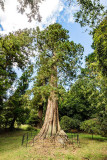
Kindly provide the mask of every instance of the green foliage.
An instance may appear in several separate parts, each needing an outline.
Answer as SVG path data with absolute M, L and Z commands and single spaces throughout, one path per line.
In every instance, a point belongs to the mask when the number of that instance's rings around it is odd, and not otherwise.
M 67 116 L 63 116 L 61 119 L 60 123 L 61 127 L 65 132 L 69 132 L 71 129 L 71 118 Z
M 93 42 L 94 53 L 90 54 L 86 59 L 86 68 L 88 77 L 89 77 L 95 81 L 95 84 L 96 88 L 98 91 L 99 92 L 96 97 L 96 106 L 97 112 L 95 117 L 97 118 L 100 125 L 100 134 L 106 136 L 107 136 L 107 128 L 106 124 L 107 118 L 106 119 L 107 105 L 107 97 L 106 99 L 107 91 L 107 80 L 106 76 L 107 74 L 106 70 L 107 66 L 106 60 L 107 61 L 106 54 L 107 56 L 107 39 L 106 34 L 107 26 L 107 22 L 106 17 L 95 30 L 94 33 L 93 37 L 94 43 Z M 95 92 L 92 93 L 95 94 Z
M 37 107 L 36 109 L 32 109 L 30 112 L 29 119 L 25 122 L 28 124 L 32 126 L 37 126 L 38 123 L 40 123 L 40 119 L 37 114 Z M 35 107 L 36 107 L 36 106 L 35 105 Z
M 24 106 L 25 100 L 24 101 L 24 97 L 21 96 L 24 95 L 27 88 L 28 88 L 29 78 L 27 78 L 31 76 L 33 70 L 33 66 L 30 65 L 30 62 L 29 57 L 31 57 L 33 55 L 31 51 L 32 49 L 32 45 L 33 37 L 31 37 L 31 30 L 30 30 L 24 29 L 26 30 L 21 30 L 17 31 L 14 33 L 9 33 L 9 35 L 6 35 L 2 37 L 0 35 L 0 74 L 1 72 L 0 81 L 0 112 L 1 110 L 0 117 L 0 125 L 1 127 L 5 127 L 9 126 L 13 128 L 15 120 L 16 122 L 16 118 L 18 123 L 23 123 L 28 116 L 29 114 L 29 109 Z M 17 75 L 14 69 L 14 66 L 16 66 L 22 70 L 23 70 L 27 67 L 25 66 L 29 66 L 28 70 L 29 71 L 25 70 L 20 79 L 17 83 L 15 87 L 15 92 L 11 90 L 16 79 Z M 12 92 L 9 92 L 9 96 L 7 96 L 7 94 L 9 90 Z
M 95 76 L 101 74 L 100 76 L 102 76 L 104 78 L 106 78 L 107 74 L 107 17 L 105 17 L 102 21 L 96 28 L 95 30 L 94 28 L 93 37 L 93 42 L 92 47 L 94 50 L 94 52 L 87 56 L 86 59 L 86 67 L 89 69 L 90 75 Z M 101 77 L 99 78 L 101 79 Z
M 91 133 L 94 134 L 92 133 L 96 134 L 94 133 L 99 134 L 100 130 L 100 126 L 97 119 L 89 119 L 91 120 L 87 120 L 81 123 L 80 128 L 82 130 L 83 130 L 88 133 Z
M 75 0 L 77 1 L 71 0 L 66 0 L 68 1 L 70 6 L 74 5 L 72 4 L 76 5 L 75 4 L 79 6 L 79 10 L 74 14 L 75 20 L 75 22 L 80 23 L 81 27 L 86 27 L 86 25 L 89 31 L 89 28 L 91 32 L 90 33 L 94 32 L 93 31 L 93 29 L 95 29 L 100 23 L 104 18 L 105 16 L 106 18 L 106 14 L 107 12 L 106 7 L 103 6 L 100 2 L 100 0 Z
M 37 49 L 40 54 L 39 53 L 38 59 L 36 65 L 38 68 L 38 78 L 41 82 L 42 83 L 48 79 L 47 83 L 48 82 L 50 82 L 51 75 L 56 73 L 55 72 L 53 69 L 53 66 L 57 67 L 57 74 L 58 80 L 56 78 L 56 82 L 57 80 L 61 81 L 61 79 L 65 82 L 72 80 L 73 77 L 75 77 L 81 63 L 82 54 L 83 52 L 83 47 L 79 44 L 75 44 L 72 40 L 70 43 L 69 38 L 68 32 L 65 28 L 64 30 L 61 25 L 56 23 L 52 25 L 49 25 L 46 29 L 42 31 L 41 32 L 39 28 L 38 27 L 35 34 L 37 35 Z
M 21 69 L 23 70 L 30 61 L 29 62 L 29 57 L 33 54 L 31 53 L 32 43 L 33 37 L 30 36 L 31 32 L 31 31 L 26 29 L 22 31 L 20 30 L 14 33 L 10 33 L 9 35 L 6 35 L 3 37 L 0 36 L 0 74 L 1 72 L 0 81 L 0 108 L 3 108 L 3 102 L 6 98 L 7 95 L 6 94 L 8 89 L 11 88 L 12 85 L 17 76 L 16 71 L 15 73 L 14 67 L 15 65 Z
M 98 68 L 101 72 L 103 76 L 107 76 L 107 17 L 105 17 L 105 18 L 96 29 L 95 29 L 93 38 L 94 42 L 95 54 L 98 66 Z
M 105 13 L 104 8 L 104 6 L 100 4 L 100 0 L 93 0 L 95 1 L 89 0 L 77 0 L 77 2 L 80 6 L 80 10 L 75 14 L 76 20 L 77 23 L 78 21 L 81 25 L 82 26 L 87 26 L 85 25 L 92 27 L 96 27 L 94 26 L 98 25 L 101 20 L 101 17 L 103 17 Z
M 100 134 L 103 136 L 107 137 L 107 111 L 105 110 L 101 111 L 98 113 L 98 118 L 100 126 Z
M 80 120 L 71 118 L 67 116 L 63 116 L 61 119 L 60 124 L 62 129 L 66 132 L 70 132 L 72 128 L 73 129 L 79 129 L 80 125 Z
M 42 79 L 41 81 L 40 76 L 39 79 L 37 74 L 36 79 L 35 83 L 34 81 L 33 87 L 31 91 L 33 94 L 32 102 L 32 106 L 33 110 L 34 108 L 38 109 L 41 105 L 42 106 L 46 108 L 48 96 L 49 96 L 49 86 L 48 88 L 46 80 L 44 80 L 44 83 L 41 83 Z
M 96 114 L 97 110 L 96 106 L 97 100 L 96 96 L 97 97 L 99 93 L 100 92 L 96 89 L 95 82 L 95 81 L 90 79 L 87 77 L 81 77 L 83 78 L 79 78 L 71 87 L 70 91 L 69 91 L 63 95 L 61 95 L 61 98 L 59 100 L 59 111 L 60 117 L 66 115 L 73 118 L 73 119 L 77 119 L 81 121 L 83 121 L 92 117 L 92 115 Z
M 32 66 L 30 66 L 30 67 L 26 69 L 20 78 L 19 82 L 18 83 L 17 88 L 12 96 L 11 95 L 7 101 L 6 101 L 2 112 L 3 118 L 1 122 L 0 121 L 0 125 L 2 122 L 2 126 L 4 125 L 6 127 L 10 127 L 12 130 L 14 127 L 15 120 L 18 124 L 23 123 L 28 119 L 30 110 L 29 109 L 26 104 L 26 102 L 23 96 L 24 96 L 27 89 L 29 85 L 29 77 L 31 77 L 33 70 L 32 71 Z
M 71 128 L 74 129 L 78 129 L 79 131 L 80 127 L 81 121 L 78 119 L 71 118 Z
M 38 123 L 40 123 L 40 119 L 37 115 L 33 116 L 34 115 L 30 116 L 30 117 L 27 123 L 31 125 L 32 126 L 37 126 Z

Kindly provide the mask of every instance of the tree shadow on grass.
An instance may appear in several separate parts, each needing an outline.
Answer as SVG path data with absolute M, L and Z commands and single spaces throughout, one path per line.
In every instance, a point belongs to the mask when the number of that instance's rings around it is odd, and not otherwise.
M 19 129 L 15 129 L 17 130 L 11 131 L 11 132 L 7 130 L 8 131 L 3 131 L 0 135 L 0 152 L 5 152 L 11 150 L 15 150 L 21 147 L 22 147 L 22 139 L 23 135 L 28 133 L 30 134 L 29 139 L 29 140 L 32 139 L 34 134 L 36 134 L 36 133 L 34 130 L 32 133 L 32 138 L 31 135 L 31 131 L 26 131 Z M 25 142 L 23 146 L 24 147 L 26 147 L 27 138 L 27 134 L 25 138 Z

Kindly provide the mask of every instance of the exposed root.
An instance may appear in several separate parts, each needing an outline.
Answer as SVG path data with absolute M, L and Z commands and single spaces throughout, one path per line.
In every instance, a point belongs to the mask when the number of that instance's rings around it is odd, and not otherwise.
M 63 130 L 59 130 L 61 131 L 57 132 L 56 137 L 56 141 L 62 145 L 64 147 L 66 147 L 69 143 L 70 145 L 70 140 L 69 140 L 67 135 Z
M 47 146 L 47 144 L 49 144 L 53 146 L 53 147 L 60 146 L 64 148 L 68 147 L 66 146 L 72 143 L 71 142 L 68 138 L 67 134 L 62 130 L 58 131 L 56 135 L 48 137 L 49 138 L 40 137 L 38 134 L 34 139 L 34 143 L 33 141 L 29 143 L 33 143 L 31 144 L 36 143 L 38 144 L 39 143 L 43 144 L 43 146 Z

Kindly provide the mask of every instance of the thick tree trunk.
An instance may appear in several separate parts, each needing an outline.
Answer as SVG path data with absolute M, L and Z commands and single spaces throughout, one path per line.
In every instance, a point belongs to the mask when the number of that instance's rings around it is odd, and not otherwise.
M 46 138 L 51 136 L 55 136 L 57 133 L 58 132 L 60 131 L 59 119 L 58 112 L 58 105 L 57 96 L 55 92 L 55 88 L 57 88 L 57 69 L 55 65 L 52 69 L 52 73 L 50 82 L 50 86 L 52 87 L 50 95 L 48 99 L 47 111 L 46 112 L 44 123 L 40 132 L 38 136 L 41 138 Z
M 52 91 L 48 100 L 47 111 L 46 110 L 45 120 L 42 128 L 39 134 L 39 137 L 44 138 L 45 138 L 56 135 L 57 133 L 60 129 L 59 121 L 58 112 L 58 105 L 57 98 L 55 96 L 54 91 Z

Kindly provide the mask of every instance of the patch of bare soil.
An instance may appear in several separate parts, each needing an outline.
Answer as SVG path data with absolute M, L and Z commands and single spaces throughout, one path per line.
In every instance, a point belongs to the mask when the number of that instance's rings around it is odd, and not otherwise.
M 45 139 L 43 140 L 39 140 L 35 141 L 34 146 L 32 146 L 32 149 L 30 151 L 31 154 L 35 154 L 37 156 L 33 159 L 36 160 L 40 160 L 44 159 L 48 160 L 49 158 L 57 160 L 64 160 L 64 157 L 70 153 L 72 152 L 72 154 L 75 154 L 77 150 L 76 146 L 75 148 L 73 144 L 66 144 L 64 145 L 55 141 L 54 139 Z

